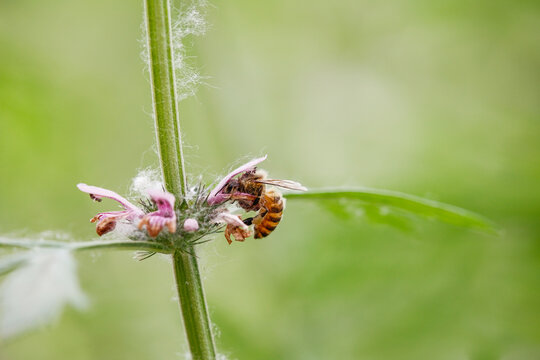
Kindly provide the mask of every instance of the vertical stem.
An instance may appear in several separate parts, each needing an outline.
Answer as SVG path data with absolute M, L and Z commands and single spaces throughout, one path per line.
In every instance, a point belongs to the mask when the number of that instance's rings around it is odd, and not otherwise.
M 150 65 L 150 72 L 153 98 L 155 125 L 161 166 L 166 189 L 175 195 L 178 200 L 182 199 L 186 193 L 186 182 L 175 87 L 171 35 L 170 8 L 169 0 L 144 0 Z M 186 252 L 176 251 L 173 255 L 173 263 L 176 284 L 188 342 L 193 360 L 215 360 L 215 348 L 203 289 L 194 248 L 188 248 Z
M 184 252 L 178 251 L 173 254 L 175 276 L 185 328 L 193 360 L 204 360 L 215 359 L 215 349 L 207 309 L 196 256 Z
M 167 190 L 180 198 L 186 193 L 186 184 L 180 128 L 176 97 L 171 37 L 170 9 L 168 0 L 145 0 L 145 7 L 150 68 L 150 74 L 153 93 L 153 103 L 156 133 L 163 176 Z

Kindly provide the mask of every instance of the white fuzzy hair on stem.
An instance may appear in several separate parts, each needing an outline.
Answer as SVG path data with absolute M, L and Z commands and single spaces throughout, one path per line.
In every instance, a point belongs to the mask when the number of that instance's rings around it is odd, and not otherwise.
M 187 37 L 192 36 L 201 36 L 207 31 L 207 24 L 205 20 L 207 2 L 203 0 L 197 0 L 174 11 L 179 16 L 173 19 L 172 34 L 173 62 L 176 78 L 175 78 L 177 94 L 177 100 L 180 101 L 195 94 L 198 87 L 206 77 L 201 76 L 197 69 L 188 62 L 188 57 L 185 44 Z
M 138 197 L 145 197 L 149 190 L 163 190 L 163 182 L 160 170 L 153 168 L 144 168 L 146 169 L 141 169 L 133 179 L 131 184 L 130 189 L 131 196 Z
M 175 72 L 175 83 L 178 102 L 195 94 L 199 85 L 203 83 L 207 76 L 202 76 L 192 62 L 193 57 L 188 56 L 186 42 L 190 36 L 199 36 L 204 35 L 208 27 L 208 25 L 205 19 L 208 2 L 204 0 L 193 0 L 182 6 L 172 9 L 172 42 L 173 64 Z M 142 29 L 143 33 L 142 50 L 141 57 L 145 63 L 148 70 L 150 65 L 146 28 L 143 23 Z

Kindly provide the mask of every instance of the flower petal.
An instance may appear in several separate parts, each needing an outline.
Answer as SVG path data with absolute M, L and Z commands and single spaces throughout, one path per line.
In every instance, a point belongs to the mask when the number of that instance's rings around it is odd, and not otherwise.
M 113 191 L 81 183 L 76 186 L 82 191 L 90 194 L 91 198 L 95 200 L 101 201 L 102 198 L 109 198 L 120 203 L 125 210 L 105 212 L 99 213 L 89 221 L 93 222 L 97 222 L 96 227 L 96 233 L 100 236 L 112 231 L 116 228 L 117 222 L 124 219 L 131 223 L 135 220 L 144 216 L 144 212 L 124 198 Z
M 239 241 L 241 242 L 246 241 L 244 240 L 252 235 L 252 233 L 248 230 L 250 229 L 245 229 L 229 224 L 227 226 L 224 234 L 227 241 L 230 246 L 231 242 L 232 244 L 231 235 L 234 237 L 235 241 Z
M 117 220 L 113 217 L 107 217 L 99 221 L 96 225 L 96 233 L 97 233 L 99 237 L 109 232 L 113 231 L 116 227 Z
M 152 189 L 147 192 L 158 208 L 158 210 L 144 215 L 138 225 L 138 229 L 142 229 L 145 225 L 149 235 L 152 237 L 157 237 L 164 227 L 167 227 L 170 233 L 176 232 L 176 214 L 174 210 L 175 198 L 173 194 L 156 189 Z
M 91 195 L 91 197 L 97 200 L 101 200 L 101 198 L 109 198 L 116 201 L 120 203 L 124 209 L 132 211 L 137 214 L 143 215 L 144 213 L 136 206 L 131 203 L 126 199 L 113 191 L 98 187 L 89 185 L 82 183 L 76 185 L 80 190 L 87 193 Z
M 147 191 L 148 194 L 152 200 L 156 205 L 159 209 L 157 211 L 152 213 L 158 214 L 162 216 L 169 217 L 174 217 L 174 211 L 175 197 L 173 194 L 156 189 L 152 189 Z
M 150 237 L 157 237 L 164 227 L 167 227 L 170 233 L 176 232 L 176 218 L 168 218 L 158 215 L 154 213 L 146 214 L 139 223 L 138 228 L 141 229 L 145 226 Z
M 214 222 L 218 223 L 222 223 L 235 226 L 244 229 L 248 229 L 248 227 L 241 219 L 238 215 L 234 215 L 226 211 L 224 211 L 217 215 L 215 219 L 214 218 Z
M 232 178 L 237 175 L 243 172 L 249 171 L 254 169 L 256 165 L 263 161 L 267 158 L 267 154 L 263 157 L 254 159 L 247 163 L 237 168 L 225 176 L 211 192 L 207 200 L 208 204 L 215 205 L 227 200 L 229 196 L 224 194 L 220 194 L 221 191 Z
M 225 230 L 224 235 L 229 245 L 232 243 L 231 236 L 232 235 L 236 241 L 244 241 L 248 237 L 252 235 L 247 225 L 244 223 L 239 215 L 234 215 L 226 211 L 219 214 L 214 220 L 214 222 L 219 223 L 226 223 L 227 225 Z

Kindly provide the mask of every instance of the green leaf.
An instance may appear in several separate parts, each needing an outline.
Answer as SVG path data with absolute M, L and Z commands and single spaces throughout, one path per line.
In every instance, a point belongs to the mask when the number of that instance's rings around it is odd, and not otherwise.
M 370 221 L 376 223 L 388 225 L 392 226 L 403 231 L 410 231 L 413 229 L 413 225 L 411 223 L 410 214 L 395 208 L 390 209 L 388 206 L 380 206 L 372 204 L 365 204 L 364 202 L 363 207 L 366 218 Z M 358 202 L 356 200 L 356 206 L 358 206 Z M 354 200 L 348 202 L 355 202 Z
M 495 225 L 488 219 L 471 211 L 451 205 L 403 193 L 387 190 L 383 190 L 367 188 L 353 188 L 347 189 L 335 188 L 333 189 L 326 189 L 312 190 L 301 193 L 291 193 L 285 194 L 285 198 L 293 200 L 307 200 L 324 201 L 333 200 L 332 207 L 336 207 L 336 200 L 345 207 L 341 200 L 347 201 L 346 205 L 350 207 L 353 202 L 348 200 L 355 200 L 356 206 L 364 208 L 368 205 L 372 205 L 380 207 L 388 207 L 401 210 L 416 215 L 423 216 L 458 226 L 480 230 L 493 233 L 497 232 Z

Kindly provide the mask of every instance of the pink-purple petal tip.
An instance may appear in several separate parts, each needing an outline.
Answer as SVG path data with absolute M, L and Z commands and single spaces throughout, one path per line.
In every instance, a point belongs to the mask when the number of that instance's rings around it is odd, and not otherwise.
M 115 192 L 110 190 L 94 186 L 89 185 L 82 183 L 77 184 L 78 189 L 86 193 L 90 194 L 93 199 L 100 200 L 103 198 L 108 198 L 116 201 L 121 204 L 124 209 L 129 210 L 141 215 L 144 213 L 140 209 L 131 203 L 126 199 Z
M 159 200 L 162 200 L 166 202 L 172 207 L 174 207 L 175 199 L 174 195 L 170 193 L 157 189 L 151 189 L 147 191 L 147 193 L 151 198 L 157 204 Z

